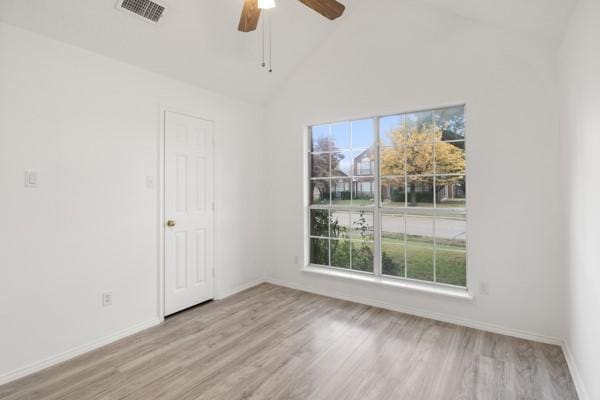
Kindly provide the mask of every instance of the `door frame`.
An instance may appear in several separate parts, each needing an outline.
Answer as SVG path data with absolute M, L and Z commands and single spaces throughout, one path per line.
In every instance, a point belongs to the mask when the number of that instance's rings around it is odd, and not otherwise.
M 214 298 L 218 298 L 216 289 L 217 285 L 218 274 L 216 248 L 217 237 L 216 232 L 216 216 L 218 207 L 216 203 L 216 189 L 217 185 L 216 180 L 216 121 L 210 118 L 199 116 L 202 114 L 192 111 L 187 111 L 180 108 L 167 106 L 159 104 L 159 118 L 158 163 L 158 167 L 156 183 L 158 199 L 158 219 L 157 223 L 158 227 L 158 260 L 157 311 L 159 320 L 163 321 L 165 317 L 165 238 L 165 155 L 166 146 L 165 143 L 166 138 L 165 125 L 166 120 L 165 116 L 166 112 L 175 113 L 193 118 L 205 120 L 213 123 L 213 146 L 212 150 L 213 160 L 213 200 L 214 204 L 213 213 L 213 267 L 214 271 L 213 284 L 213 288 Z

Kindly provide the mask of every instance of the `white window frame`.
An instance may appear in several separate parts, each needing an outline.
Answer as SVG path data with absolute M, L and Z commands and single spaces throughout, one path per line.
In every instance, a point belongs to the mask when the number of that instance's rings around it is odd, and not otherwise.
M 381 119 L 387 117 L 439 110 L 456 107 L 464 107 L 465 123 L 465 132 L 467 124 L 467 107 L 465 103 L 455 103 L 449 105 L 367 117 L 346 119 L 340 121 L 316 123 L 305 126 L 304 133 L 304 152 L 305 156 L 304 171 L 304 214 L 305 218 L 304 247 L 304 271 L 365 281 L 375 283 L 450 295 L 462 298 L 474 299 L 469 293 L 469 269 L 468 250 L 469 242 L 467 238 L 465 250 L 466 267 L 466 286 L 459 286 L 438 282 L 436 280 L 435 253 L 435 222 L 437 218 L 452 213 L 464 214 L 466 222 L 468 214 L 468 190 L 465 196 L 465 208 L 408 207 L 408 174 L 405 172 L 405 207 L 386 207 L 381 203 L 380 154 L 381 145 L 379 125 Z M 332 125 L 363 120 L 373 119 L 375 157 L 373 165 L 374 171 L 374 201 L 372 205 L 362 206 L 342 206 L 332 204 L 331 198 L 334 187 L 330 186 L 330 203 L 327 205 L 311 204 L 312 193 L 310 192 L 311 184 L 312 126 Z M 373 244 L 373 273 L 329 266 L 311 264 L 310 249 L 311 234 L 310 219 L 311 210 L 322 210 L 356 212 L 365 211 L 373 213 L 373 227 L 374 231 Z M 434 281 L 419 280 L 407 277 L 408 268 L 405 251 L 404 277 L 400 277 L 382 274 L 381 245 L 381 223 L 383 215 L 408 215 L 419 210 L 427 210 L 432 213 L 434 250 Z M 465 152 L 465 162 L 468 166 L 468 156 L 466 134 L 463 141 Z M 468 186 L 468 172 L 466 167 L 464 174 L 465 186 Z M 434 182 L 433 195 L 435 200 L 435 178 L 436 174 L 434 169 L 433 176 Z M 353 189 L 352 178 L 350 182 L 351 198 Z M 331 247 L 329 247 L 329 259 L 331 262 Z M 335 178 L 329 176 L 330 182 Z M 435 155 L 435 141 L 433 149 Z

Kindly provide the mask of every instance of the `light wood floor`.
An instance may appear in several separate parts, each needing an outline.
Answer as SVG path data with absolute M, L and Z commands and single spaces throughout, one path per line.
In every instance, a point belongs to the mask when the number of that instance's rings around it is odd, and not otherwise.
M 169 318 L 161 325 L 33 375 L 0 387 L 0 399 L 90 400 L 215 399 L 320 399 L 324 400 L 361 399 L 453 400 L 462 399 L 550 399 L 565 400 L 577 398 L 561 348 L 489 333 L 265 284 L 224 300 L 203 305 Z

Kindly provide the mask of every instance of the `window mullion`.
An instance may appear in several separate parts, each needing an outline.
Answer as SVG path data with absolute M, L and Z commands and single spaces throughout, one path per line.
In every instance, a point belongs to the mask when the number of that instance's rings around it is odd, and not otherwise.
M 435 117 L 432 110 L 432 140 L 433 176 L 433 206 L 434 210 L 437 209 L 437 201 L 436 178 L 437 171 L 436 150 L 436 143 L 435 136 L 436 130 Z M 433 283 L 437 282 L 437 262 L 436 258 L 437 254 L 436 231 L 437 213 L 434 211 L 432 216 L 433 224 Z
M 381 201 L 380 190 L 381 186 L 380 179 L 380 146 L 379 123 L 379 118 L 374 118 L 374 132 L 375 136 L 374 147 L 375 164 L 374 179 L 374 203 L 375 201 L 373 222 L 374 226 L 374 234 L 373 232 L 374 242 L 373 246 L 374 252 L 374 272 L 375 276 L 382 276 L 381 247 L 381 216 L 380 212 L 381 208 Z

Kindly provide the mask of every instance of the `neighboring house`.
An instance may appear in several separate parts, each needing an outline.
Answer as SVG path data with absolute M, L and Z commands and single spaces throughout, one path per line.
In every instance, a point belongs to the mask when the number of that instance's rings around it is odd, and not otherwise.
M 338 168 L 331 174 L 335 177 L 331 180 L 331 192 L 333 201 L 350 200 L 351 193 L 354 193 L 354 198 L 358 199 L 365 198 L 372 198 L 376 184 L 374 177 L 376 168 L 373 148 L 368 148 L 357 155 L 351 162 L 351 175 Z M 405 182 L 403 178 L 392 179 L 386 180 L 385 177 L 382 181 L 382 186 L 381 191 L 382 201 L 403 201 L 398 197 L 394 199 L 394 192 L 398 196 L 402 193 L 406 192 L 423 193 L 425 194 L 430 193 L 433 197 L 433 185 L 430 181 L 419 180 L 405 189 Z M 465 191 L 464 184 L 458 183 L 442 183 L 436 184 L 436 197 L 438 202 L 456 199 L 464 199 L 465 195 Z M 315 185 L 313 194 L 316 199 L 325 188 L 320 185 Z
M 375 187 L 374 174 L 375 176 L 375 158 L 373 153 L 374 149 L 372 148 L 366 149 L 353 159 L 352 164 L 352 168 L 354 172 L 354 178 L 352 183 L 354 192 L 356 198 L 372 198 Z

